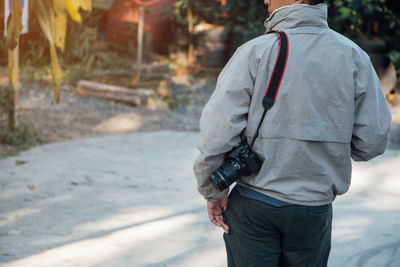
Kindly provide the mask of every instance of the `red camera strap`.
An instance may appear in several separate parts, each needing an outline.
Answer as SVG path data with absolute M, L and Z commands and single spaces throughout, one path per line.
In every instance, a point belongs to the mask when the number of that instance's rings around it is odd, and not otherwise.
M 267 112 L 273 105 L 274 103 L 283 77 L 287 62 L 289 50 L 289 45 L 288 38 L 286 33 L 282 31 L 270 31 L 266 33 L 268 34 L 273 33 L 277 33 L 279 37 L 279 51 L 278 55 L 273 72 L 272 72 L 266 92 L 262 102 L 264 109 L 264 111 L 251 145 L 251 149 L 254 144 L 257 137 L 258 137 L 260 128 Z
M 273 106 L 273 102 L 276 98 L 284 73 L 288 57 L 289 47 L 288 38 L 286 33 L 282 31 L 270 31 L 266 34 L 273 33 L 277 33 L 279 38 L 279 51 L 275 66 L 270 78 L 266 93 L 264 98 L 269 98 L 268 102 L 272 102 L 271 106 L 266 106 L 264 99 L 263 102 L 264 108 L 268 109 Z

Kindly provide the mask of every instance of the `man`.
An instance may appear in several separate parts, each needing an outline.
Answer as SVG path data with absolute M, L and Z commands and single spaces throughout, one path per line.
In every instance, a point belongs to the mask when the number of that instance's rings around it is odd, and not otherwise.
M 200 122 L 201 132 L 199 146 L 200 154 L 193 167 L 198 183 L 198 190 L 207 200 L 207 208 L 210 220 L 216 225 L 223 228 L 229 266 L 306 266 L 315 267 L 327 265 L 331 242 L 332 203 L 336 196 L 344 193 L 349 189 L 351 172 L 351 158 L 357 161 L 365 161 L 383 153 L 387 144 L 391 115 L 379 81 L 367 54 L 351 41 L 330 29 L 327 24 L 327 6 L 320 1 L 284 0 L 265 0 L 270 15 L 265 24 L 267 30 L 283 31 L 287 34 L 289 42 L 289 53 L 285 72 L 274 104 L 267 114 L 252 150 L 264 161 L 259 173 L 246 177 L 241 177 L 228 197 L 228 189 L 221 192 L 214 188 L 208 176 L 223 163 L 225 154 L 240 143 L 242 137 L 251 143 L 263 111 L 262 101 L 277 58 L 279 41 L 276 34 L 267 34 L 249 41 L 238 49 L 219 76 L 216 89 L 204 109 Z

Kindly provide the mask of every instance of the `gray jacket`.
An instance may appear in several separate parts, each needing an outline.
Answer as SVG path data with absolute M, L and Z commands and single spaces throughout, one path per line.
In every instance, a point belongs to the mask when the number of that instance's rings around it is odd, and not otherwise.
M 332 202 L 336 195 L 345 193 L 349 189 L 351 174 L 351 158 L 357 161 L 365 161 L 383 153 L 387 145 L 391 114 L 379 81 L 367 54 L 351 41 L 330 29 L 327 24 L 327 7 L 324 3 L 315 6 L 300 4 L 281 8 L 272 13 L 265 23 L 267 30 L 283 30 L 287 33 L 289 41 L 289 54 L 285 73 L 274 105 L 268 112 L 261 128 L 260 134 L 255 143 L 254 150 L 264 162 L 260 171 L 257 175 L 241 178 L 239 184 L 280 200 L 295 204 L 308 205 L 320 205 Z M 200 154 L 193 165 L 198 184 L 198 191 L 208 200 L 215 201 L 227 197 L 228 190 L 220 192 L 211 185 L 208 176 L 222 164 L 224 154 L 238 144 L 242 135 L 251 143 L 263 111 L 262 102 L 278 53 L 279 40 L 276 34 L 267 34 L 254 39 L 241 46 L 232 57 L 219 76 L 215 91 L 204 108 L 200 122 L 200 141 L 198 146 Z

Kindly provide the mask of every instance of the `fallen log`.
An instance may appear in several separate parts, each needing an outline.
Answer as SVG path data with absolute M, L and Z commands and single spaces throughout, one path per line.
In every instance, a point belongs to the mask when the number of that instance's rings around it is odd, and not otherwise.
M 171 71 L 168 64 L 144 64 L 141 68 L 141 72 L 145 75 L 150 75 L 149 77 L 153 76 L 157 77 L 168 78 L 170 75 Z M 126 76 L 131 77 L 135 76 L 136 69 L 132 70 L 94 70 L 91 75 L 98 76 L 106 76 L 110 75 L 117 76 L 122 76 L 122 77 Z
M 144 65 L 142 68 L 140 85 L 137 84 L 137 81 L 133 71 L 121 70 L 99 70 L 91 72 L 91 80 L 101 83 L 105 83 L 106 84 L 110 81 L 118 80 L 120 85 L 131 88 L 136 88 L 140 87 L 145 88 L 152 89 L 156 91 L 160 89 L 160 87 L 165 87 L 166 83 L 168 88 L 170 83 L 171 78 L 171 74 L 168 65 Z M 159 95 L 162 97 L 164 95 Z
M 111 85 L 94 82 L 90 81 L 82 80 L 78 82 L 77 90 L 78 96 L 87 97 L 92 97 L 111 100 L 132 104 L 138 106 L 147 101 L 148 97 L 155 97 L 156 93 L 152 90 L 142 89 L 132 89 Z

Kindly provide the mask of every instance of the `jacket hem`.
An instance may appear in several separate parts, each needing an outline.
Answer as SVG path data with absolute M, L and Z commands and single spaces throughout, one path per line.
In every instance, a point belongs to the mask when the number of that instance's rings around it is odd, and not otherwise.
M 281 201 L 296 205 L 309 206 L 320 206 L 330 204 L 335 200 L 336 196 L 332 198 L 319 200 L 306 200 L 308 201 L 302 200 L 297 200 L 292 198 L 288 198 L 281 195 L 283 194 L 266 189 L 262 189 L 253 187 L 250 185 L 241 182 L 237 184 L 239 184 L 242 186 L 255 191 L 263 194 Z

